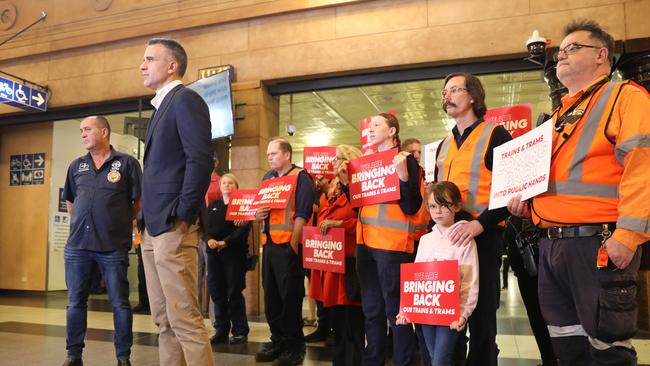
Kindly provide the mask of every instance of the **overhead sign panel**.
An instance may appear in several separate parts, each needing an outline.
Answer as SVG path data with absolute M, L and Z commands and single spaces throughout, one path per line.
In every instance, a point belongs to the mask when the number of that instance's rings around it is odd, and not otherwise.
M 0 102 L 25 110 L 46 111 L 47 107 L 47 93 L 43 90 L 25 85 L 17 81 L 8 78 L 0 77 Z

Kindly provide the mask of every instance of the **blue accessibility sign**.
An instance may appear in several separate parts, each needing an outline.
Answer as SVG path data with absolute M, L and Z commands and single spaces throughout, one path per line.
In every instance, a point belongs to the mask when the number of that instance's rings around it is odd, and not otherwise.
M 46 111 L 47 107 L 47 93 L 43 90 L 25 85 L 17 81 L 6 78 L 0 77 L 0 102 L 25 110 Z

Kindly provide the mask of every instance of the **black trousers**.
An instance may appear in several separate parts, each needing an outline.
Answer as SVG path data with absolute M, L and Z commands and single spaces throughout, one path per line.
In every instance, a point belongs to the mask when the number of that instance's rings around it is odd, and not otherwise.
M 637 249 L 632 261 L 625 269 L 617 269 L 611 261 L 608 267 L 600 269 L 596 267 L 597 252 L 601 244 L 600 236 L 568 238 L 553 240 L 546 238 L 540 239 L 540 257 L 538 290 L 541 309 L 549 329 L 555 351 L 561 365 L 575 365 L 589 362 L 597 366 L 631 365 L 636 363 L 636 357 L 633 349 L 624 347 L 613 343 L 629 341 L 636 332 L 637 311 L 636 302 L 636 286 L 641 255 L 641 248 Z M 589 342 L 581 341 L 577 343 L 572 340 L 589 337 Z M 599 349 L 593 346 L 593 342 L 599 342 Z
M 522 257 L 512 238 L 507 238 L 507 253 L 510 264 L 517 279 L 518 286 L 523 302 L 525 306 L 531 328 L 541 355 L 544 366 L 557 366 L 557 361 L 552 346 L 548 330 L 542 315 L 539 303 L 538 292 L 538 276 L 533 277 L 529 276 L 524 266 Z
M 499 351 L 496 342 L 497 325 L 496 318 L 496 312 L 499 306 L 500 298 L 500 263 L 503 250 L 502 229 L 498 228 L 488 230 L 475 238 L 479 260 L 479 295 L 476 308 L 468 320 L 468 326 L 471 336 L 469 340 L 469 349 L 465 365 L 470 366 L 496 366 Z M 465 354 L 467 337 L 461 334 L 457 343 L 454 359 L 456 363 L 462 362 L 462 358 Z
M 362 308 L 360 306 L 346 305 L 338 305 L 331 307 L 325 308 L 331 314 L 331 323 L 334 330 L 335 343 L 333 361 L 333 366 L 361 366 L 363 350 L 365 342 L 364 319 Z
M 138 287 L 138 294 L 139 304 L 146 306 L 149 306 L 149 301 L 146 286 L 146 279 L 144 270 L 144 266 L 142 256 L 141 246 L 139 244 L 135 249 L 138 261 L 137 269 Z
M 232 334 L 236 336 L 248 336 L 249 330 L 246 314 L 245 300 L 242 292 L 245 288 L 246 264 L 246 254 L 237 248 L 225 248 L 221 252 L 211 249 L 206 250 L 207 260 L 207 285 L 214 304 L 215 321 L 214 326 L 218 335 L 227 335 L 232 329 Z
M 301 253 L 295 254 L 288 244 L 276 244 L 269 241 L 264 247 L 262 259 L 262 277 L 264 291 L 265 313 L 271 332 L 271 341 L 284 349 L 295 351 L 304 351 L 304 336 L 302 326 L 302 302 L 304 295 L 304 274 L 302 264 Z

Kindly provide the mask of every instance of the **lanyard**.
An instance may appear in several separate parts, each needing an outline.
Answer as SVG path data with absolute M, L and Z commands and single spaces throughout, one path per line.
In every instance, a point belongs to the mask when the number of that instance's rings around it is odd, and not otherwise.
M 559 116 L 555 123 L 554 129 L 557 133 L 562 132 L 567 124 L 572 124 L 580 120 L 584 114 L 584 111 L 574 111 L 582 102 L 588 98 L 590 98 L 589 104 L 591 102 L 591 98 L 596 91 L 602 87 L 605 83 L 609 81 L 608 76 L 586 90 L 584 94 L 566 110 L 563 114 Z

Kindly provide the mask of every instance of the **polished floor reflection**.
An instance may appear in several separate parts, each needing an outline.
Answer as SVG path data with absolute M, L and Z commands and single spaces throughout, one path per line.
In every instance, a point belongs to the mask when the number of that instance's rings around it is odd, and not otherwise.
M 31 365 L 60 366 L 66 356 L 65 345 L 65 292 L 57 292 L 45 294 L 22 293 L 5 291 L 0 293 L 0 365 Z M 516 285 L 516 279 L 510 274 L 510 288 L 502 291 L 501 307 L 498 316 L 498 334 L 497 341 L 500 349 L 499 364 L 507 366 L 512 365 L 533 366 L 541 363 L 539 353 L 536 347 Z M 112 318 L 105 295 L 93 295 L 89 303 L 88 331 L 84 359 L 85 366 L 114 365 L 113 326 Z M 249 343 L 239 345 L 218 345 L 213 348 L 216 365 L 255 365 L 254 354 L 269 335 L 268 327 L 262 319 L 252 319 Z M 134 343 L 131 360 L 134 366 L 149 366 L 158 365 L 158 358 L 156 329 L 148 315 L 134 315 Z M 331 351 L 322 343 L 308 344 L 305 366 L 331 365 Z M 650 333 L 640 332 L 634 341 L 639 357 L 639 364 L 650 364 Z M 307 334 L 316 328 L 304 327 Z M 214 331 L 206 319 L 209 330 Z

